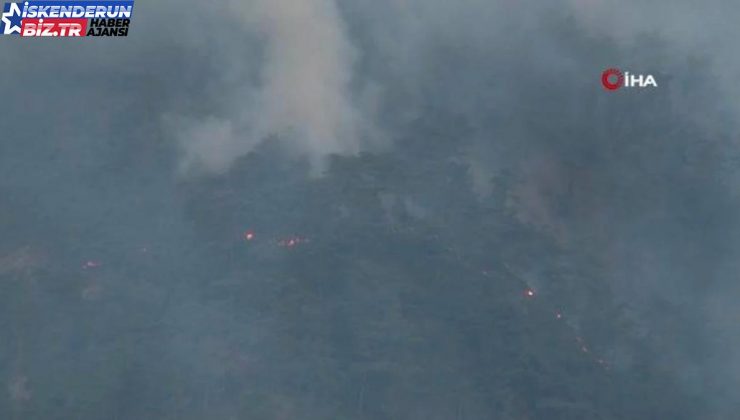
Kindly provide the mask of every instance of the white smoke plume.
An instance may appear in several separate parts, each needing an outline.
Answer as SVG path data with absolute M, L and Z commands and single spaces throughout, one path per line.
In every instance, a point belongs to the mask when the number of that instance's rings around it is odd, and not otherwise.
M 216 115 L 194 120 L 186 118 L 168 118 L 168 124 L 185 150 L 181 169 L 214 172 L 224 171 L 239 157 L 247 153 L 263 140 L 273 136 L 286 144 L 288 150 L 296 155 L 308 157 L 315 168 L 320 167 L 323 157 L 331 153 L 354 153 L 359 152 L 361 137 L 370 130 L 366 112 L 360 112 L 358 103 L 351 91 L 356 51 L 348 40 L 345 27 L 334 0 L 256 0 L 248 2 L 233 2 L 230 7 L 231 16 L 236 18 L 246 32 L 263 41 L 264 53 L 261 57 L 244 56 L 243 60 L 261 60 L 258 81 L 244 80 L 242 88 L 223 94 L 224 108 L 231 109 L 229 115 Z

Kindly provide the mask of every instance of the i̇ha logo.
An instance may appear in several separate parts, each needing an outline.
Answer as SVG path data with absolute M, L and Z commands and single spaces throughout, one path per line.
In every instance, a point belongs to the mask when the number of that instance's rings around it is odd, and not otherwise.
M 616 68 L 609 68 L 602 73 L 601 80 L 603 87 L 608 90 L 613 91 L 625 87 L 629 88 L 636 87 L 640 88 L 651 87 L 659 87 L 655 79 L 652 75 L 632 74 L 628 72 L 623 72 Z

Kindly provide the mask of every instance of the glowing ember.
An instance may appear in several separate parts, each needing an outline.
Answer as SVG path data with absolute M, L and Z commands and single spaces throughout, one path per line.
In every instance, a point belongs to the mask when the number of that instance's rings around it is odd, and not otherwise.
M 524 293 L 525 297 L 531 298 L 535 296 L 535 292 L 533 289 L 529 288 L 527 288 Z
M 244 237 L 247 241 L 250 241 L 254 239 L 255 237 L 255 235 L 253 231 L 249 230 L 245 232 Z

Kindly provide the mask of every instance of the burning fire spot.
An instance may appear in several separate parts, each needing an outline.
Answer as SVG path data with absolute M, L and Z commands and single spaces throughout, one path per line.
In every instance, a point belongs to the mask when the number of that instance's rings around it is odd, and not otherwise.
M 26 246 L 18 249 L 6 255 L 0 255 L 0 275 L 9 274 L 23 274 L 27 275 L 33 273 L 33 271 L 41 267 L 45 264 L 44 256 L 30 247 Z
M 253 231 L 251 230 L 249 230 L 244 233 L 244 238 L 248 241 L 252 241 L 255 237 L 255 235 Z
M 88 301 L 93 301 L 99 299 L 102 291 L 102 287 L 96 283 L 91 283 L 84 288 L 81 293 L 82 299 Z
M 291 237 L 289 238 L 283 239 L 278 242 L 278 246 L 290 248 L 294 247 L 301 244 L 309 242 L 309 240 L 305 238 L 299 237 Z
M 575 338 L 580 347 L 580 350 L 585 353 L 589 353 L 589 350 L 584 341 L 580 336 L 576 336 Z
M 90 261 L 85 262 L 82 266 L 83 269 L 91 269 L 100 267 L 102 264 L 102 263 L 95 261 L 90 260 Z
M 524 292 L 524 296 L 527 298 L 533 298 L 535 295 L 535 291 L 531 288 L 526 288 Z
M 24 376 L 18 376 L 13 378 L 8 385 L 8 391 L 10 395 L 11 400 L 18 402 L 30 401 L 31 397 L 31 393 L 28 389 L 28 378 Z

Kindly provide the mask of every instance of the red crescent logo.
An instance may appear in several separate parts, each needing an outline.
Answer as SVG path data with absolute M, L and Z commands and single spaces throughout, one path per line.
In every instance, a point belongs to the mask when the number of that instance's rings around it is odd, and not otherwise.
M 601 82 L 605 89 L 610 90 L 616 90 L 620 88 L 623 84 L 624 80 L 624 76 L 622 72 L 615 68 L 609 68 L 602 73 Z M 608 79 L 612 76 L 617 76 L 617 81 L 613 83 Z

